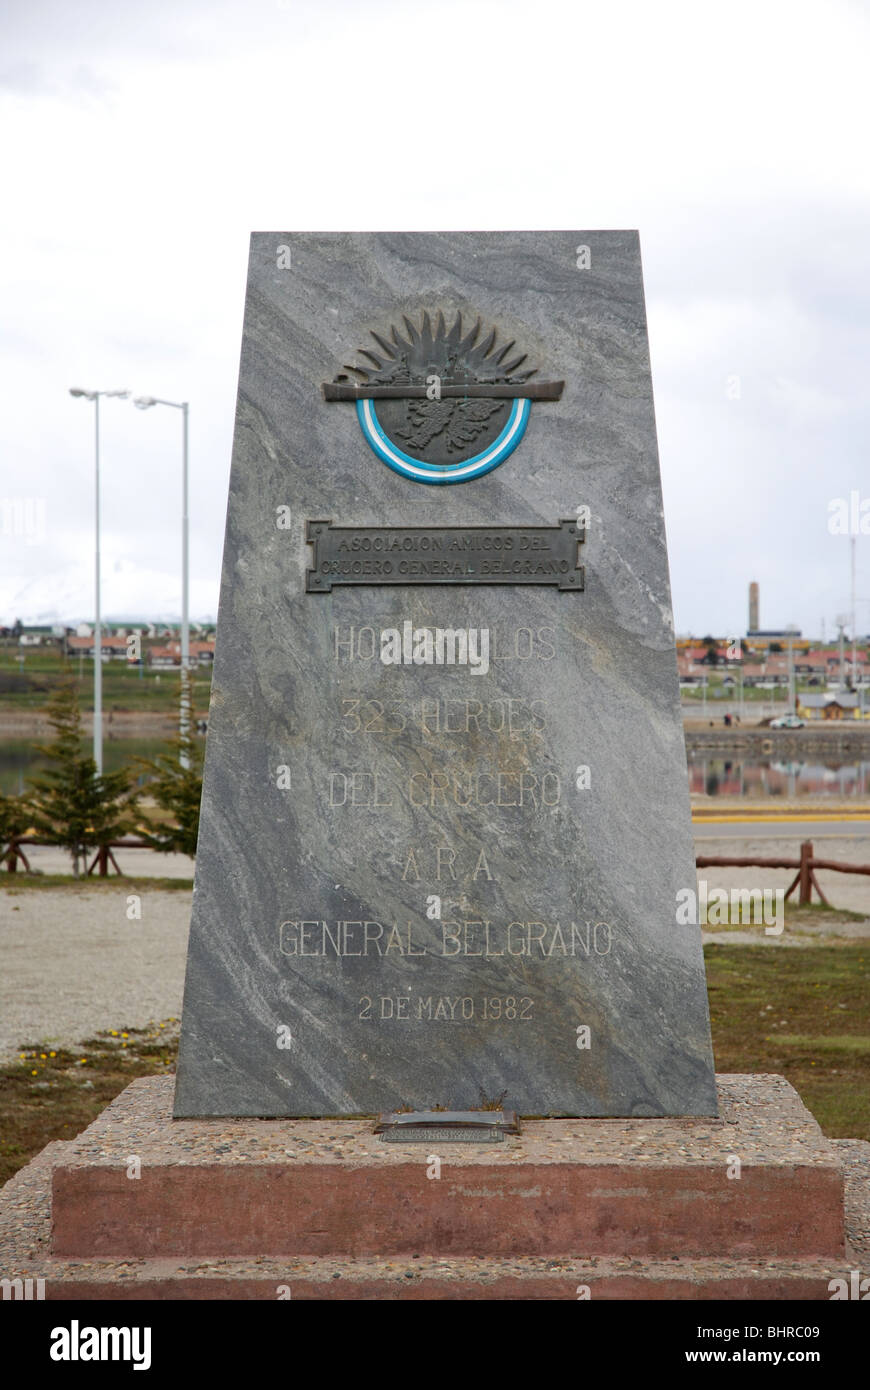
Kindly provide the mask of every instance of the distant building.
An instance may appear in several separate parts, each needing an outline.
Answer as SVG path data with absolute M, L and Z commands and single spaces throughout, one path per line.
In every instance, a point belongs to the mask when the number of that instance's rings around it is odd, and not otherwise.
M 168 646 L 151 646 L 147 652 L 147 661 L 152 667 L 181 669 L 180 645 L 172 643 Z
M 39 646 L 47 643 L 51 644 L 57 641 L 52 625 L 24 625 L 20 630 L 18 639 L 21 646 Z
M 854 694 L 838 691 L 836 694 L 806 694 L 797 696 L 797 713 L 802 717 L 813 720 L 836 720 L 860 717 L 858 697 Z
M 128 656 L 128 648 L 126 636 L 101 636 L 101 653 L 104 661 L 111 659 L 126 660 Z M 67 640 L 68 653 L 72 656 L 79 656 L 93 659 L 95 654 L 95 638 L 92 634 L 83 636 L 70 636 Z
M 179 641 L 173 641 L 165 645 L 154 645 L 147 649 L 147 659 L 150 665 L 166 668 L 181 668 L 181 645 Z M 214 658 L 214 640 L 190 640 L 190 667 L 212 665 Z

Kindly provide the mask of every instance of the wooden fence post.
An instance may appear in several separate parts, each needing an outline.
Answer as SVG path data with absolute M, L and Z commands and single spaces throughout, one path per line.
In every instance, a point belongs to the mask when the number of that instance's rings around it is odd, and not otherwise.
M 805 841 L 801 843 L 800 854 L 799 885 L 799 892 L 798 907 L 811 905 L 812 885 L 812 869 L 813 846 L 811 841 Z

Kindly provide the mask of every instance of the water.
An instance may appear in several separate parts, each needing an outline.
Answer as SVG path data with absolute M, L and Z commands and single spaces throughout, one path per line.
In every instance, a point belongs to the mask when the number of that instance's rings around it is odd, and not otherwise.
M 48 770 L 52 761 L 37 751 L 36 744 L 44 740 L 0 740 L 0 792 L 7 795 L 19 795 L 27 791 L 27 779 Z M 125 739 L 104 739 L 103 750 L 104 772 L 109 773 L 131 765 L 136 756 L 150 759 L 167 750 L 167 741 L 159 739 Z M 145 775 L 137 771 L 137 784 L 144 785 Z M 90 741 L 82 746 L 91 751 Z M 50 733 L 45 741 L 51 741 Z
M 786 762 L 771 758 L 753 759 L 717 757 L 692 751 L 688 757 L 690 790 L 693 795 L 757 798 L 870 799 L 870 761 L 848 762 L 832 759 L 826 761 Z M 50 761 L 37 751 L 34 740 L 0 740 L 0 792 L 9 795 L 25 792 L 28 778 L 47 769 Z M 107 738 L 104 743 L 104 770 L 110 772 L 131 764 L 135 755 L 150 759 L 167 750 L 166 739 L 117 739 Z M 141 786 L 144 779 L 140 773 L 138 779 Z
M 826 761 L 784 761 L 772 758 L 715 757 L 701 752 L 691 752 L 688 757 L 690 790 L 693 795 L 740 797 L 756 799 L 772 798 L 824 800 L 828 798 L 860 800 L 870 798 L 870 761 L 846 762 L 834 757 Z

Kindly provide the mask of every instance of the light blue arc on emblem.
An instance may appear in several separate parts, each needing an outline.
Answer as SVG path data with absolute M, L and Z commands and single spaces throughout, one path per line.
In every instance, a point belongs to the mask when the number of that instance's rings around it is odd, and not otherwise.
M 516 447 L 523 435 L 529 418 L 531 403 L 528 398 L 515 398 L 507 422 L 496 440 L 483 452 L 459 464 L 431 464 L 411 458 L 387 437 L 378 419 L 374 399 L 367 398 L 356 401 L 357 413 L 364 436 L 375 453 L 394 471 L 413 480 L 429 484 L 441 484 L 463 482 L 487 473 L 502 463 Z

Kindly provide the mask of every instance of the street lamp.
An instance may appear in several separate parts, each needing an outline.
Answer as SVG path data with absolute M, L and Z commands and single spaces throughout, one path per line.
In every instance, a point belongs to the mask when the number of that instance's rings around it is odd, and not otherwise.
M 846 687 L 844 645 L 844 631 L 848 623 L 848 615 L 841 614 L 835 619 L 839 632 L 839 653 L 840 675 L 840 690 L 845 691 Z
M 103 766 L 102 751 L 102 641 L 100 593 L 100 478 L 99 404 L 101 396 L 127 398 L 130 394 L 128 390 L 116 390 L 104 391 L 70 387 L 70 396 L 94 401 L 95 411 L 95 606 L 96 610 L 95 631 L 93 754 L 97 775 L 102 775 Z
M 160 404 L 182 410 L 183 438 L 182 501 L 182 610 L 181 643 L 182 691 L 180 718 L 180 731 L 183 738 L 189 732 L 189 716 L 187 678 L 189 670 L 189 529 L 188 506 L 188 402 L 175 402 L 151 396 L 136 396 L 132 402 L 138 409 L 144 410 Z M 182 755 L 182 765 L 187 766 L 187 759 Z
M 798 635 L 799 629 L 792 624 L 787 626 L 785 630 L 788 640 L 788 702 L 789 714 L 794 715 L 796 702 L 793 645 L 794 637 Z

